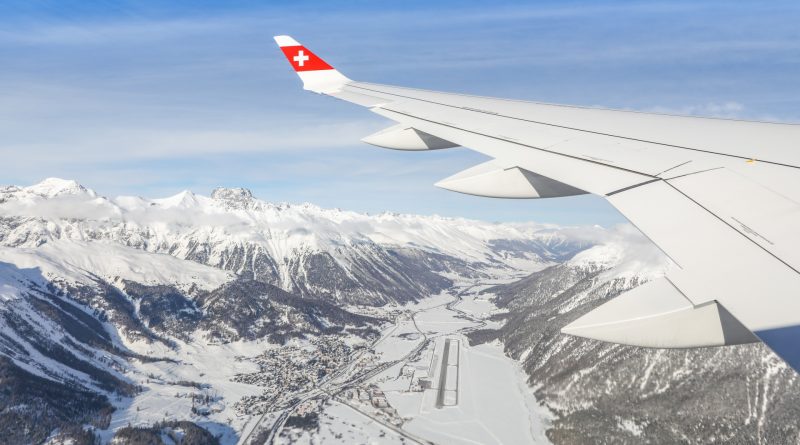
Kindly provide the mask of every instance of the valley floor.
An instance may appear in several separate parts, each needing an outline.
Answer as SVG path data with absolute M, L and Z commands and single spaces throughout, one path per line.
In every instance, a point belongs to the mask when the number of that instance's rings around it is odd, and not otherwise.
M 498 343 L 487 344 L 471 347 L 462 332 L 482 325 L 481 319 L 487 317 L 494 309 L 490 302 L 476 296 L 473 291 L 463 294 L 451 303 L 418 313 L 415 318 L 419 327 L 432 342 L 419 360 L 402 363 L 388 370 L 374 380 L 385 393 L 390 405 L 396 407 L 400 416 L 409 419 L 402 427 L 419 437 L 438 443 L 457 444 L 507 444 L 548 443 L 544 432 L 549 413 L 536 402 L 525 382 L 527 377 L 516 362 L 504 355 L 502 346 Z M 432 388 L 419 391 L 410 391 L 406 388 L 418 384 L 414 379 L 431 378 Z M 414 374 L 404 377 L 403 368 L 414 367 Z M 443 398 L 437 397 L 444 390 Z M 427 377 L 430 368 L 434 372 Z M 446 359 L 449 366 L 442 365 Z M 449 345 L 449 354 L 444 353 Z
M 257 358 L 270 351 L 282 362 L 320 356 L 318 345 L 311 342 L 296 342 L 287 349 L 266 343 L 240 342 L 224 345 L 181 345 L 175 363 L 158 362 L 137 365 L 136 378 L 146 389 L 134 399 L 120 401 L 108 432 L 127 425 L 145 425 L 164 420 L 188 419 L 221 436 L 222 444 L 291 443 L 388 443 L 507 444 L 548 443 L 545 432 L 550 416 L 549 411 L 536 401 L 519 364 L 505 355 L 499 342 L 470 347 L 465 334 L 474 329 L 494 326 L 486 319 L 498 310 L 479 290 L 495 283 L 470 283 L 410 305 L 362 309 L 393 320 L 372 343 L 354 338 L 346 339 L 350 352 L 335 370 L 314 383 L 301 388 L 277 387 L 271 379 L 258 380 Z M 253 383 L 241 383 L 241 375 L 254 376 Z M 171 352 L 147 350 L 152 356 Z
M 431 297 L 417 304 L 404 306 L 396 315 L 395 322 L 369 350 L 378 358 L 368 366 L 357 366 L 340 377 L 327 382 L 320 393 L 303 400 L 291 416 L 309 418 L 309 410 L 315 412 L 318 423 L 307 428 L 289 428 L 274 423 L 268 441 L 275 443 L 393 443 L 502 444 L 548 443 L 545 433 L 550 411 L 538 404 L 526 382 L 526 376 L 517 362 L 507 357 L 499 343 L 470 347 L 464 334 L 487 323 L 483 320 L 496 310 L 493 303 L 476 293 L 487 285 L 469 284 L 448 293 Z

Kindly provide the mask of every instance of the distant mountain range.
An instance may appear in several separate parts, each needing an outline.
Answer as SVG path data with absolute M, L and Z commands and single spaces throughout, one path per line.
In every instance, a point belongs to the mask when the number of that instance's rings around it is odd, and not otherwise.
M 587 242 L 566 236 L 556 228 L 535 224 L 493 224 L 471 220 L 389 213 L 369 215 L 339 210 L 323 209 L 310 204 L 274 204 L 255 199 L 249 190 L 217 188 L 209 198 L 186 191 L 168 198 L 153 199 L 125 196 L 107 199 L 73 181 L 51 178 L 30 187 L 0 187 L 0 245 L 15 248 L 32 248 L 55 241 L 107 242 L 152 253 L 163 253 L 272 284 L 288 292 L 356 304 L 377 304 L 414 300 L 420 295 L 435 293 L 451 285 L 448 275 L 467 276 L 481 275 L 494 268 L 531 268 L 536 265 L 560 260 L 585 246 Z
M 485 290 L 505 312 L 495 317 L 505 324 L 499 329 L 473 331 L 472 342 L 502 340 L 508 354 L 522 363 L 538 398 L 555 413 L 547 435 L 556 443 L 797 443 L 800 391 L 797 375 L 760 345 L 694 350 L 651 350 L 613 345 L 562 335 L 558 329 L 612 297 L 661 274 L 668 265 L 662 254 L 628 225 L 609 230 L 597 227 L 565 228 L 536 224 L 498 224 L 462 219 L 387 213 L 370 215 L 310 205 L 273 204 L 256 199 L 248 190 L 219 188 L 208 197 L 185 191 L 169 198 L 103 197 L 73 181 L 49 179 L 29 187 L 0 186 L 0 388 L 0 438 L 11 444 L 43 443 L 67 436 L 76 444 L 93 443 L 87 425 L 106 431 L 113 413 L 143 391 L 139 369 L 145 364 L 178 365 L 176 352 L 186 345 L 249 344 L 281 344 L 304 338 L 374 339 L 386 321 L 371 308 L 414 301 L 446 290 L 459 281 L 534 273 L 518 281 Z M 146 443 L 177 427 L 203 443 L 216 443 L 206 428 L 179 419 L 141 429 L 120 428 L 115 444 Z M 198 389 L 209 386 L 201 381 L 175 381 L 172 386 Z M 263 394 L 252 399 L 265 404 L 270 398 Z M 348 348 L 344 340 L 330 347 Z
M 557 228 L 531 224 L 494 224 L 469 220 L 384 213 L 372 215 L 301 205 L 275 204 L 259 201 L 246 189 L 215 189 L 210 198 L 186 192 L 162 200 L 133 197 L 105 198 L 71 180 L 49 179 L 29 187 L 0 186 L 0 383 L 11 391 L 0 392 L 0 435 L 10 443 L 42 442 L 55 431 L 83 434 L 80 424 L 106 428 L 115 403 L 141 391 L 129 374 L 131 361 L 171 361 L 170 353 L 145 353 L 149 350 L 168 351 L 184 341 L 222 342 L 266 340 L 280 345 L 292 338 L 344 334 L 373 339 L 384 320 L 351 312 L 348 305 L 377 305 L 413 301 L 449 288 L 457 278 L 491 276 L 494 272 L 539 269 L 569 257 L 593 243 L 591 237 L 578 238 Z

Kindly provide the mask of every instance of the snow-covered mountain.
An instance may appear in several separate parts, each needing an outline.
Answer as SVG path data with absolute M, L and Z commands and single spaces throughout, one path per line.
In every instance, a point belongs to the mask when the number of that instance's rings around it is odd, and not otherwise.
M 186 191 L 169 198 L 105 197 L 72 181 L 49 179 L 33 186 L 0 186 L 0 387 L 0 435 L 6 443 L 44 443 L 61 434 L 79 443 L 95 440 L 85 427 L 93 424 L 105 442 L 117 431 L 117 443 L 134 443 L 173 432 L 201 438 L 198 443 L 236 442 L 243 417 L 292 402 L 293 392 L 312 387 L 377 335 L 396 305 L 433 295 L 457 282 L 469 283 L 532 275 L 486 291 L 503 310 L 501 328 L 474 331 L 473 341 L 502 340 L 509 355 L 522 362 L 539 399 L 555 413 L 547 435 L 556 443 L 797 443 L 800 388 L 796 374 L 761 345 L 713 349 L 665 351 L 626 347 L 561 335 L 558 329 L 615 295 L 661 275 L 670 266 L 662 254 L 632 228 L 565 228 L 528 224 L 496 224 L 460 219 L 387 213 L 376 215 L 260 201 L 245 189 L 215 189 L 209 198 Z M 126 421 L 141 419 L 148 425 L 163 418 L 147 417 L 148 399 L 169 400 L 171 412 L 191 413 L 201 426 L 180 417 L 145 429 L 124 429 Z
M 202 350 L 219 343 L 266 341 L 277 345 L 298 338 L 333 335 L 370 339 L 375 336 L 383 320 L 355 314 L 320 298 L 294 296 L 275 286 L 187 260 L 134 249 L 106 241 L 89 242 L 58 239 L 33 248 L 0 247 L 0 384 L 6 391 L 0 391 L 0 435 L 5 443 L 41 443 L 54 431 L 82 431 L 79 425 L 92 425 L 100 429 L 108 428 L 113 410 L 143 391 L 142 364 L 160 363 L 168 367 L 178 364 L 177 355 L 190 344 Z M 173 385 L 201 385 L 192 381 Z
M 554 443 L 735 443 L 760 444 L 797 443 L 800 438 L 800 381 L 793 370 L 761 344 L 687 350 L 646 349 L 606 343 L 559 334 L 560 328 L 622 292 L 660 276 L 668 265 L 665 258 L 641 236 L 622 228 L 602 243 L 579 253 L 569 260 L 537 272 L 521 280 L 486 290 L 506 312 L 499 317 L 506 322 L 501 329 L 473 332 L 472 339 L 477 342 L 501 339 L 508 354 L 522 362 L 539 399 L 555 413 L 554 419 L 547 433 Z
M 17 248 L 34 248 L 58 239 L 86 242 L 106 241 L 150 252 L 161 253 L 222 269 L 275 285 L 286 291 L 306 296 L 320 296 L 347 303 L 372 304 L 413 300 L 420 295 L 434 293 L 451 285 L 450 276 L 478 276 L 494 269 L 535 268 L 570 256 L 584 247 L 588 242 L 566 236 L 556 228 L 533 224 L 495 224 L 462 219 L 386 213 L 371 215 L 339 210 L 323 209 L 313 205 L 274 204 L 256 199 L 247 189 L 215 189 L 209 198 L 186 191 L 165 199 L 149 199 L 128 196 L 106 198 L 72 181 L 51 178 L 29 187 L 6 186 L 0 189 L 0 245 Z
M 175 388 L 190 387 L 212 402 L 226 389 L 195 381 L 211 374 L 224 386 L 237 379 L 239 365 L 220 368 L 211 360 L 194 361 L 192 353 L 225 357 L 234 362 L 269 346 L 302 340 L 309 355 L 318 347 L 341 352 L 374 337 L 385 321 L 360 305 L 395 304 L 427 297 L 451 286 L 453 280 L 475 277 L 518 274 L 560 262 L 596 242 L 592 235 L 579 236 L 563 229 L 532 224 L 497 224 L 449 218 L 391 214 L 370 215 L 321 208 L 311 205 L 272 204 L 256 199 L 245 189 L 216 189 L 209 198 L 188 192 L 160 200 L 135 197 L 107 198 L 70 180 L 50 179 L 29 187 L 0 187 L 0 382 L 7 391 L 0 391 L 0 436 L 8 443 L 41 443 L 57 431 L 90 441 L 81 424 L 108 429 L 114 411 L 129 405 L 132 398 L 164 386 L 175 400 Z M 273 399 L 258 385 L 237 383 L 228 405 L 217 416 L 234 416 L 237 399 L 247 395 L 254 405 L 240 408 L 250 412 Z M 311 384 L 326 373 L 331 360 L 312 360 L 304 367 L 315 370 L 302 384 Z M 230 426 L 207 421 L 204 427 L 231 439 Z M 190 376 L 152 382 L 156 371 Z

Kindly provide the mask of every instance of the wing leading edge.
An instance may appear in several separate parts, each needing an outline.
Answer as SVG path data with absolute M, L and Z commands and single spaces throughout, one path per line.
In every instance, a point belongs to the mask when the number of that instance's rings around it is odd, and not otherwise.
M 653 114 L 547 104 L 453 94 L 357 82 L 347 78 L 288 36 L 275 39 L 309 90 L 361 105 L 397 123 L 395 127 L 366 138 L 366 142 L 395 149 L 424 150 L 463 146 L 490 156 L 493 160 L 452 176 L 436 184 L 446 189 L 488 197 L 541 198 L 590 193 L 603 196 L 669 256 L 676 265 L 664 279 L 630 291 L 568 325 L 562 332 L 608 341 L 652 347 L 689 347 L 729 345 L 761 340 L 795 369 L 800 370 L 800 221 L 800 126 L 793 125 Z

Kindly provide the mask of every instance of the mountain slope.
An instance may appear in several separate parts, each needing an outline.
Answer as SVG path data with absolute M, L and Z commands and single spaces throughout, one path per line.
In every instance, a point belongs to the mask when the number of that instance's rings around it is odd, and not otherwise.
M 373 339 L 384 320 L 352 313 L 321 298 L 294 296 L 274 286 L 186 260 L 101 241 L 87 242 L 52 240 L 37 248 L 0 248 L 0 380 L 4 389 L 0 397 L 0 435 L 9 443 L 40 443 L 56 429 L 80 431 L 80 424 L 106 429 L 114 411 L 144 391 L 141 366 L 150 363 L 166 363 L 168 368 L 184 364 L 171 357 L 188 345 L 202 349 L 210 344 L 266 341 L 279 346 L 288 341 L 335 335 Z M 189 381 L 175 384 L 206 389 L 207 385 Z
M 489 289 L 496 297 L 497 304 L 508 311 L 503 317 L 505 325 L 497 331 L 486 330 L 473 333 L 472 340 L 479 342 L 498 338 L 504 342 L 506 352 L 523 363 L 538 397 L 557 414 L 548 435 L 556 443 L 796 443 L 800 438 L 800 428 L 796 420 L 800 414 L 800 383 L 796 374 L 762 344 L 688 350 L 657 350 L 616 345 L 559 334 L 560 328 L 609 299 L 659 275 L 666 262 L 644 241 L 629 240 L 623 243 L 608 243 L 594 247 L 577 255 L 571 260 L 535 273 L 517 282 Z
M 386 319 L 364 315 L 375 311 L 352 304 L 379 305 L 415 301 L 450 287 L 454 279 L 518 273 L 523 266 L 536 269 L 570 257 L 593 242 L 550 227 L 485 223 L 455 219 L 388 214 L 372 216 L 305 205 L 272 204 L 257 200 L 244 189 L 216 189 L 210 198 L 184 192 L 170 198 L 150 200 L 136 197 L 105 198 L 73 181 L 50 179 L 29 187 L 0 187 L 0 381 L 6 390 L 0 397 L 0 435 L 9 443 L 40 443 L 57 431 L 76 440 L 90 440 L 83 428 L 93 426 L 106 441 L 115 429 L 129 435 L 143 434 L 157 418 L 144 417 L 146 429 L 125 429 L 126 422 L 139 418 L 142 399 L 168 400 L 181 415 L 204 420 L 203 426 L 233 442 L 236 432 L 222 420 L 242 412 L 259 412 L 276 400 L 290 399 L 256 363 L 283 363 L 288 355 L 309 376 L 298 382 L 270 364 L 270 371 L 290 385 L 312 385 L 378 334 Z M 215 365 L 218 353 L 229 360 L 224 368 Z M 195 406 L 195 400 L 204 400 L 202 409 Z

